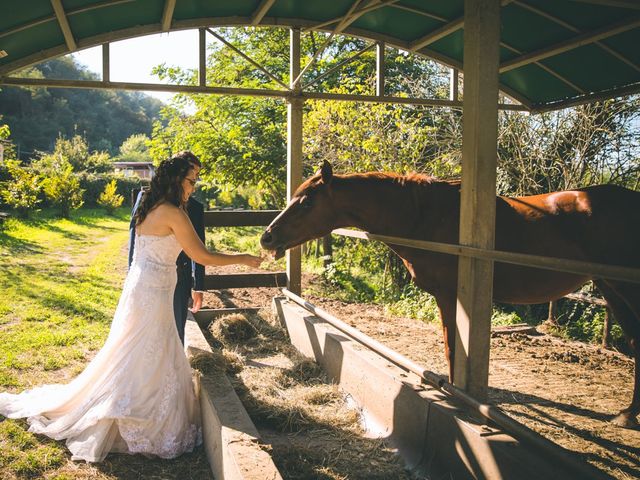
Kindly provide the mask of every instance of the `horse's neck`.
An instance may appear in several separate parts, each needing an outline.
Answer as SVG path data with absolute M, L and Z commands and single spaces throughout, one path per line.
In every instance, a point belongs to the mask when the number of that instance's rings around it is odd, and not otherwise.
M 428 188 L 397 177 L 369 177 L 365 175 L 345 176 L 336 183 L 336 199 L 340 209 L 344 214 L 339 226 L 353 226 L 369 232 L 385 235 L 407 236 L 412 235 L 416 228 L 416 209 L 420 208 L 420 198 L 424 188 Z

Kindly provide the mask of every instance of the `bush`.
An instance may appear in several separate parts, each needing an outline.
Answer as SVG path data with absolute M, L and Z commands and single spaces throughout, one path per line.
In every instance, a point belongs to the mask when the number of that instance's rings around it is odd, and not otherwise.
M 124 198 L 122 195 L 117 194 L 117 189 L 116 180 L 114 179 L 106 185 L 104 191 L 100 195 L 98 200 L 98 204 L 105 208 L 108 214 L 112 215 L 116 209 L 120 207 L 123 204 Z
M 81 188 L 85 191 L 84 199 L 86 205 L 94 207 L 99 205 L 99 199 L 106 187 L 110 182 L 115 181 L 118 193 L 124 197 L 124 204 L 131 206 L 131 198 L 132 192 L 138 190 L 148 182 L 136 177 L 125 177 L 121 175 L 113 173 L 104 173 L 98 174 L 86 172 L 80 172 L 78 176 Z
M 42 181 L 41 185 L 46 196 L 53 205 L 60 207 L 60 213 L 63 218 L 69 218 L 70 210 L 80 208 L 83 204 L 83 191 L 80 187 L 79 179 L 74 175 L 72 165 L 65 161 L 60 161 L 58 170 L 52 170 L 48 172 L 46 177 Z
M 40 189 L 38 176 L 27 169 L 20 166 L 19 161 L 6 161 L 6 170 L 11 179 L 1 184 L 2 188 L 0 192 L 0 196 L 5 203 L 23 217 L 27 217 L 30 210 L 36 206 L 39 200 L 38 196 Z

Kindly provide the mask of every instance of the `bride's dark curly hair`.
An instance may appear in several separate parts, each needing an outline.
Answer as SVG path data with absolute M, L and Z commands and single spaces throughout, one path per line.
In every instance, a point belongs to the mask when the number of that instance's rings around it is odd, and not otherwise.
M 161 202 L 167 202 L 179 207 L 182 205 L 183 192 L 182 181 L 195 166 L 201 168 L 201 162 L 194 154 L 188 151 L 183 151 L 176 154 L 170 158 L 161 162 L 156 170 L 150 185 L 149 189 L 145 191 L 139 206 L 134 216 L 136 225 L 141 224 L 153 208 Z

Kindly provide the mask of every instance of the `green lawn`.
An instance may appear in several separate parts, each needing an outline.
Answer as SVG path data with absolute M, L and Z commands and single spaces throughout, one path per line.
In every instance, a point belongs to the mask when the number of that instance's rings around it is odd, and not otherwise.
M 40 384 L 66 382 L 81 371 L 106 339 L 126 271 L 129 209 L 122 208 L 111 218 L 98 209 L 83 209 L 73 213 L 70 220 L 59 219 L 50 211 L 35 212 L 29 220 L 12 218 L 6 222 L 0 233 L 0 391 L 16 392 Z M 0 479 L 28 478 L 71 479 L 97 478 L 101 479 L 154 477 L 163 478 L 181 478 L 179 472 L 191 471 L 195 478 L 207 478 L 199 474 L 206 471 L 206 460 L 202 451 L 172 461 L 154 460 L 138 456 L 114 455 L 98 466 L 72 462 L 63 442 L 57 442 L 27 432 L 27 422 L 8 420 L 0 416 Z

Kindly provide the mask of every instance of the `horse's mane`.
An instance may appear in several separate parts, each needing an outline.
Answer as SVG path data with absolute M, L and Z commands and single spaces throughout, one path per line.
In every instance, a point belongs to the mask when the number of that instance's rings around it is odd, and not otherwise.
M 422 173 L 413 172 L 408 174 L 400 174 L 395 172 L 377 171 L 371 171 L 373 172 L 360 173 L 356 173 L 337 175 L 339 177 L 347 179 L 360 180 L 374 179 L 384 181 L 390 181 L 395 184 L 403 186 L 408 186 L 412 184 L 416 186 L 424 186 L 438 184 L 443 184 L 455 186 L 460 186 L 460 179 L 448 180 L 444 180 Z

